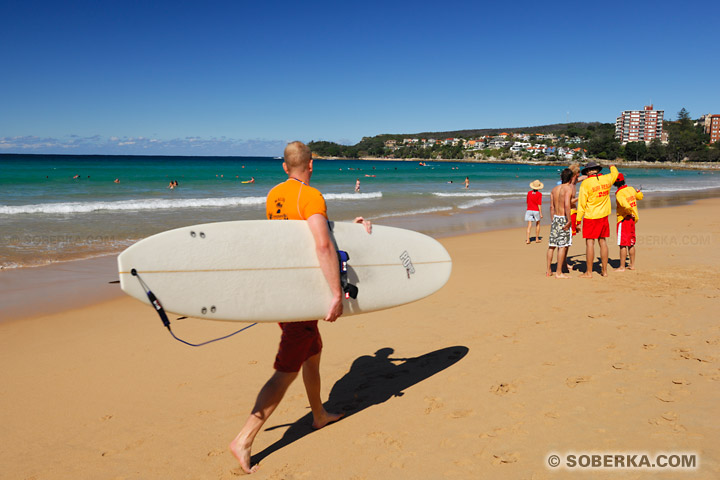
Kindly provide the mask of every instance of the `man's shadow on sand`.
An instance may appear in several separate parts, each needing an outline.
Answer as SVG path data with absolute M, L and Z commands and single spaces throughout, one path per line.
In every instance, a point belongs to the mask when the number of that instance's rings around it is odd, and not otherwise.
M 587 269 L 584 254 L 578 254 L 567 257 L 571 264 L 571 269 L 578 272 L 585 273 Z M 594 273 L 602 274 L 602 266 L 600 257 L 596 257 L 591 268 Z M 619 268 L 620 264 L 620 259 L 612 259 L 608 258 L 608 264 L 611 268 L 615 269 Z
M 354 361 L 348 373 L 335 383 L 324 406 L 330 412 L 345 413 L 344 419 L 371 406 L 383 403 L 393 397 L 402 396 L 404 390 L 455 364 L 467 354 L 469 350 L 466 346 L 454 346 L 438 350 L 413 358 L 391 358 L 392 348 L 382 348 L 373 355 L 361 356 Z M 273 453 L 313 432 L 312 423 L 312 412 L 292 423 L 270 427 L 266 431 L 289 426 L 282 438 L 253 456 L 250 463 L 257 464 Z

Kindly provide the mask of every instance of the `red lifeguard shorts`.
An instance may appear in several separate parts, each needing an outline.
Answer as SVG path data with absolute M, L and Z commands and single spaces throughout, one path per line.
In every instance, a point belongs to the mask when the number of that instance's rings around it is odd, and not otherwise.
M 571 216 L 571 231 L 573 236 L 577 234 L 577 226 L 580 222 L 577 222 L 577 213 L 572 213 Z
M 636 235 L 635 222 L 633 216 L 626 216 L 622 221 L 617 223 L 617 235 L 618 245 L 626 247 L 629 246 L 634 246 L 636 242 Z
M 281 372 L 298 372 L 305 361 L 311 357 L 319 353 L 322 349 L 322 342 L 317 324 L 317 319 L 312 321 L 279 323 L 282 333 L 281 339 L 274 365 L 274 369 Z
M 583 238 L 588 239 L 593 239 L 606 238 L 610 236 L 608 218 L 607 216 L 599 219 L 592 219 L 584 218 L 582 230 Z

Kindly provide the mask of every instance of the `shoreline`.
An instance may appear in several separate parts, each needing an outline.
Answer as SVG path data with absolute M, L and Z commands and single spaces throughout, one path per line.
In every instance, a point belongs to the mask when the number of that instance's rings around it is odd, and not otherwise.
M 502 212 L 498 212 L 496 206 L 475 211 L 457 211 L 450 214 L 444 211 L 416 213 L 408 215 L 392 215 L 375 217 L 368 215 L 369 219 L 385 225 L 411 229 L 438 238 L 444 238 L 458 234 L 477 233 L 494 230 L 520 227 L 526 224 L 522 218 L 524 211 L 524 196 L 502 198 Z M 644 208 L 660 208 L 673 205 L 690 204 L 695 201 L 710 198 L 720 198 L 720 187 L 701 190 L 694 190 L 663 192 L 652 192 L 652 196 L 644 201 Z M 31 269 L 39 269 L 76 262 L 90 261 L 118 255 L 131 245 L 126 245 L 109 251 L 101 252 L 94 251 L 86 254 L 75 252 L 64 258 L 47 263 L 15 264 L 17 266 L 0 266 L 0 281 L 6 273 Z M 463 225 L 465 230 L 458 233 L 458 226 L 452 223 Z M 178 228 L 186 225 L 179 225 L 171 228 Z M 514 212 L 509 217 L 506 212 Z M 546 191 L 544 197 L 550 194 Z M 349 219 L 339 221 L 350 221 Z
M 32 265 L 0 270 L 0 304 L 4 305 L 0 313 L 0 323 L 37 317 L 90 306 L 117 299 L 125 296 L 117 284 L 110 283 L 118 279 L 116 260 L 119 251 L 80 259 L 75 258 L 42 265 Z M 494 216 L 483 213 L 461 213 L 450 216 L 441 212 L 430 214 L 385 218 L 377 224 L 420 231 L 441 241 L 464 236 L 524 229 L 525 221 L 518 215 L 512 217 Z M 674 194 L 645 200 L 642 210 L 647 211 L 685 206 L 692 206 L 698 202 L 720 199 L 720 191 L 712 191 L 705 194 L 681 195 Z M 549 229 L 548 214 L 541 226 L 541 233 Z M 429 228 L 428 223 L 435 226 Z M 433 218 L 428 222 L 428 216 Z

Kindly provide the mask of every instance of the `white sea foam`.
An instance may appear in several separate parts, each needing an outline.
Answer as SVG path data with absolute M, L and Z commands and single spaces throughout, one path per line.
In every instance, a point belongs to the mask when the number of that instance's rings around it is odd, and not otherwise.
M 687 192 L 709 190 L 716 189 L 720 189 L 720 184 L 718 185 L 709 185 L 693 187 L 646 187 L 641 190 L 644 192 L 657 192 L 661 193 L 674 192 Z M 636 190 L 639 187 L 635 186 Z
M 333 193 L 323 194 L 323 197 L 327 200 L 360 200 L 375 199 L 382 198 L 382 192 L 369 192 L 367 193 L 339 193 L 335 194 Z
M 473 208 L 478 206 L 487 205 L 495 203 L 495 200 L 491 198 L 484 198 L 482 199 L 474 200 L 458 205 L 458 208 L 463 209 L 468 209 Z
M 224 198 L 176 199 L 146 199 L 128 200 L 109 202 L 105 201 L 91 202 L 50 203 L 14 206 L 0 206 L 0 214 L 12 215 L 23 214 L 62 214 L 89 213 L 99 211 L 131 211 L 213 207 L 246 206 L 263 205 L 266 197 L 229 197 Z
M 374 218 L 382 218 L 402 216 L 408 216 L 440 212 L 452 210 L 454 207 L 433 207 L 435 208 L 430 208 L 414 210 L 398 212 L 393 212 L 374 216 Z
M 452 193 L 442 192 L 433 192 L 432 194 L 439 197 L 468 197 L 472 198 L 481 197 L 512 196 L 519 196 L 524 195 L 528 192 L 512 192 L 504 191 L 498 192 L 476 191 L 472 191 L 468 192 L 456 192 Z
M 65 214 L 88 213 L 102 211 L 126 211 L 159 210 L 214 207 L 257 206 L 265 205 L 266 197 L 227 197 L 222 198 L 170 199 L 141 199 L 116 201 L 48 203 L 12 206 L 0 205 L 0 214 L 10 215 L 25 214 Z M 382 192 L 372 192 L 370 193 L 349 193 L 324 195 L 326 200 L 362 200 L 382 198 Z

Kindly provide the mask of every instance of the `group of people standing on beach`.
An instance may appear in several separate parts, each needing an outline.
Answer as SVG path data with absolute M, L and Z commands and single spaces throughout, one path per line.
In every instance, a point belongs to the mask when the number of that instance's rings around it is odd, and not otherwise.
M 620 259 L 620 264 L 616 271 L 625 271 L 628 254 L 631 261 L 627 267 L 630 271 L 635 269 L 635 250 L 636 238 L 635 225 L 639 219 L 637 201 L 643 199 L 643 193 L 626 184 L 624 176 L 614 165 L 610 165 L 610 174 L 600 175 L 603 167 L 592 160 L 581 170 L 578 164 L 573 164 L 563 170 L 560 175 L 560 183 L 551 190 L 550 197 L 550 213 L 552 220 L 546 258 L 546 277 L 553 277 L 552 260 L 557 249 L 556 278 L 569 278 L 568 251 L 572 243 L 572 237 L 582 230 L 586 245 L 586 269 L 581 278 L 591 278 L 595 252 L 595 240 L 600 246 L 601 276 L 608 276 L 608 250 L 607 239 L 610 235 L 609 218 L 611 211 L 610 193 L 613 186 L 617 188 L 615 193 L 617 221 L 616 228 Z M 526 237 L 526 244 L 531 244 L 530 237 L 533 221 L 535 224 L 535 241 L 540 244 L 540 221 L 543 217 L 542 212 L 542 195 L 540 191 L 544 186 L 538 179 L 530 183 L 531 186 L 526 199 L 527 209 L 524 217 L 527 222 Z M 576 188 L 577 182 L 582 182 L 578 193 Z

